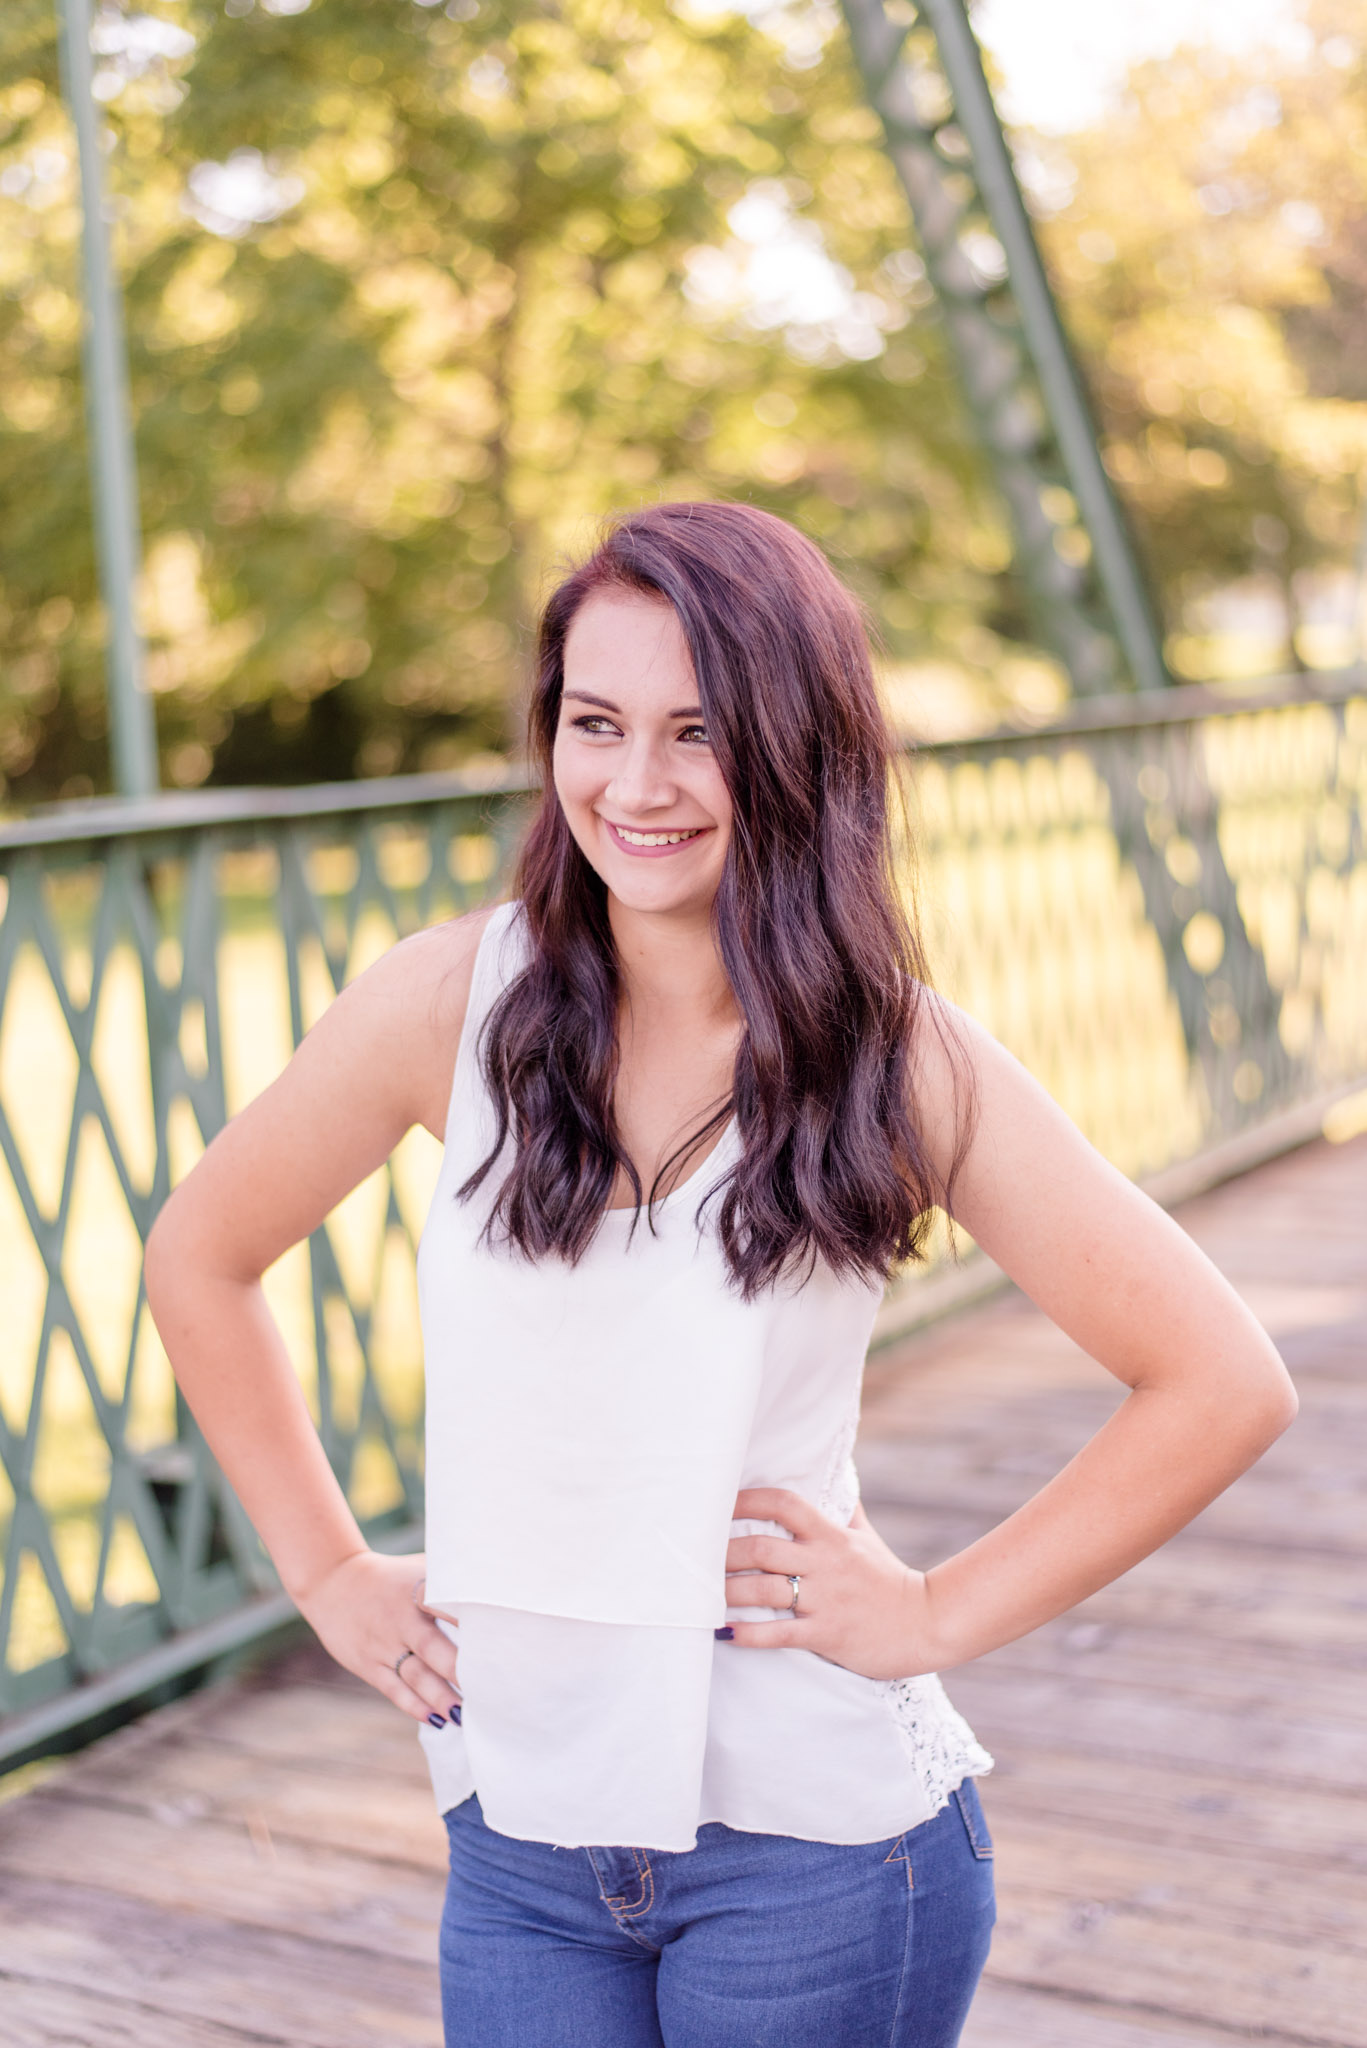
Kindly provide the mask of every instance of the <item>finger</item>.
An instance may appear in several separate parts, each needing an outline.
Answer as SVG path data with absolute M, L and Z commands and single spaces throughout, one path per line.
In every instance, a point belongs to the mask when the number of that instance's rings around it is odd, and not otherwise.
M 435 1713 L 445 1719 L 460 1711 L 461 1702 L 449 1683 L 414 1654 L 404 1658 L 401 1668 L 396 1674 L 392 1665 L 387 1666 L 384 1681 L 375 1681 L 388 1698 L 416 1719 L 425 1720 Z
M 795 1621 L 738 1622 L 733 1624 L 733 1642 L 741 1647 L 777 1649 L 787 1647 L 810 1648 L 811 1622 L 800 1619 Z
M 792 1589 L 788 1578 L 766 1573 L 729 1575 L 726 1582 L 725 1597 L 728 1607 L 772 1607 L 777 1609 L 790 1608 L 792 1600 Z
M 454 1686 L 458 1663 L 458 1649 L 434 1622 L 420 1616 L 412 1620 L 406 1633 L 404 1646 L 413 1649 L 424 1662 Z
M 447 1716 L 413 1687 L 394 1674 L 387 1666 L 382 1675 L 373 1677 L 372 1682 L 377 1690 L 407 1716 L 417 1722 L 434 1724 L 439 1719 L 444 1722 Z M 413 1660 L 408 1660 L 403 1667 L 405 1671 L 412 1670 Z
M 792 1540 L 771 1536 L 747 1536 L 730 1539 L 727 1544 L 726 1567 L 728 1571 L 751 1570 L 776 1573 L 780 1575 L 801 1571 L 803 1552 Z
M 408 1630 L 409 1639 L 403 1642 L 404 1659 L 387 1660 L 401 1682 L 426 1696 L 435 1685 L 440 1696 L 431 1703 L 444 1710 L 453 1695 L 459 1699 L 458 1662 L 454 1648 L 439 1630 L 432 1629 L 433 1643 L 422 1632 L 428 1625 L 419 1623 Z
M 734 1514 L 737 1519 L 772 1520 L 798 1537 L 810 1539 L 824 1533 L 831 1525 L 815 1506 L 792 1490 L 773 1488 L 742 1489 L 737 1496 Z

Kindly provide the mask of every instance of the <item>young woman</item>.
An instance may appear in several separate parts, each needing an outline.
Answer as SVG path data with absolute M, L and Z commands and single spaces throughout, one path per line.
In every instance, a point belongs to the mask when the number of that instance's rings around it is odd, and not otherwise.
M 182 1388 L 295 1601 L 333 1656 L 417 1721 L 452 1850 L 440 1959 L 447 2040 L 480 2048 L 950 2047 L 958 2038 L 991 1936 L 991 1847 L 972 1779 L 991 1765 L 932 1675 L 1020 1637 L 1103 1586 L 1161 1544 L 1253 1462 L 1292 1418 L 1295 1399 L 1278 1356 L 1233 1291 L 1178 1227 L 1099 1157 L 1023 1069 L 969 1020 L 929 995 L 890 849 L 891 753 L 857 608 L 816 549 L 780 520 L 740 505 L 670 504 L 625 518 L 547 605 L 529 724 L 545 787 L 508 902 L 407 939 L 342 993 L 271 1088 L 227 1127 L 164 1209 L 148 1246 L 148 1292 Z M 1132 1393 L 1067 1467 L 1003 1525 L 926 1573 L 901 1564 L 860 1512 L 851 1459 L 864 1351 L 887 1272 L 913 1255 L 937 1202 Z M 328 1465 L 258 1283 L 418 1122 L 446 1141 L 418 1265 L 429 1393 L 426 1554 L 390 1557 L 368 1549 Z

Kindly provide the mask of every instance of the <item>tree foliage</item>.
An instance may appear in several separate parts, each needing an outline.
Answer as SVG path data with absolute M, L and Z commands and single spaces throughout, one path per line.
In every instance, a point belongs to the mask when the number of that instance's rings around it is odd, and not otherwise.
M 146 564 L 142 602 L 167 778 L 180 783 L 322 779 L 463 763 L 492 769 L 514 743 L 531 618 L 555 561 L 585 545 L 603 514 L 660 496 L 739 495 L 793 518 L 830 550 L 862 592 L 892 657 L 941 656 L 996 679 L 1027 630 L 1001 518 L 963 411 L 901 196 L 825 0 L 781 0 L 744 14 L 672 0 L 121 0 L 97 17 L 107 179 L 126 303 Z M 1020 139 L 1048 256 L 1095 395 L 1106 455 L 1156 583 L 1178 669 L 1203 672 L 1195 621 L 1208 594 L 1249 577 L 1287 593 L 1292 628 L 1309 582 L 1356 550 L 1366 395 L 1367 0 L 1309 0 L 1301 52 L 1236 61 L 1191 52 L 1136 72 L 1125 106 L 1094 135 Z M 12 804 L 107 786 L 102 629 L 92 554 L 80 372 L 79 228 L 71 137 L 58 92 L 52 0 L 8 0 L 0 18 L 0 774 Z
M 1328 570 L 1349 568 L 1358 552 L 1367 446 L 1367 11 L 1363 0 L 1311 0 L 1297 42 L 1238 59 L 1194 49 L 1135 70 L 1122 108 L 1102 129 L 1045 148 L 1046 181 L 1065 202 L 1042 227 L 1047 249 L 1096 396 L 1107 465 L 1131 508 L 1166 614 L 1177 671 L 1200 675 L 1219 665 L 1198 625 L 1202 599 L 1242 580 L 1281 596 L 1288 627 L 1281 659 L 1294 663 L 1319 650 L 1342 661 L 1355 651 L 1348 607 L 1337 630 L 1319 641 L 1304 625 L 1305 599 Z
M 795 518 L 847 562 L 894 649 L 956 641 L 998 603 L 989 571 L 1002 553 L 992 501 L 963 428 L 898 190 L 838 47 L 821 52 L 821 19 L 780 10 L 760 23 L 643 0 L 450 0 L 317 0 L 309 11 L 197 0 L 150 15 L 104 16 L 107 63 L 108 175 L 120 222 L 147 563 L 145 615 L 164 746 L 176 781 L 310 779 L 453 763 L 508 746 L 529 621 L 550 565 L 611 509 L 659 495 L 742 495 Z M 15 0 L 0 29 L 7 55 L 0 195 L 14 239 L 0 337 L 7 402 L 0 479 L 8 701 L 0 715 L 0 759 L 19 798 L 101 785 L 105 743 L 78 379 L 77 229 L 69 143 L 56 89 L 48 0 Z M 746 210 L 807 255 L 810 304 L 755 301 Z M 184 34 L 185 54 L 144 62 L 131 45 L 149 19 Z

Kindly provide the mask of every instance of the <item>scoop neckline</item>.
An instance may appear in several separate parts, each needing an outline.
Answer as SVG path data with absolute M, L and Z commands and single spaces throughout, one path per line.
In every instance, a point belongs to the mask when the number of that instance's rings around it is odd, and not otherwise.
M 736 1127 L 737 1119 L 734 1113 L 724 1127 L 712 1149 L 693 1171 L 656 1204 L 653 1213 L 657 1216 L 688 1191 L 718 1160 Z M 647 1210 L 648 1202 L 644 1200 L 638 1205 L 626 1205 L 604 1208 L 603 1218 L 627 1217 L 633 1218 Z

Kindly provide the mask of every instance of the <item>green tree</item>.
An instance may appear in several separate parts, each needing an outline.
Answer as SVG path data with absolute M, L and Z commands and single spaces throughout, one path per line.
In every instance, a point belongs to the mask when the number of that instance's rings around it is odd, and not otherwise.
M 121 225 L 146 551 L 150 673 L 173 780 L 315 779 L 456 763 L 510 745 L 531 617 L 551 564 L 609 510 L 658 496 L 737 494 L 798 519 L 855 577 L 895 655 L 948 647 L 984 663 L 1018 623 L 993 499 L 958 412 L 952 375 L 878 132 L 822 13 L 782 6 L 759 22 L 647 0 L 449 1 L 318 0 L 302 14 L 275 0 L 192 1 L 102 18 L 110 180 Z M 78 389 L 77 216 L 46 0 L 13 0 L 0 27 L 0 229 L 18 228 L 0 285 L 0 367 L 8 408 L 0 454 L 0 574 L 4 579 L 0 760 L 18 800 L 103 785 L 105 741 Z M 756 224 L 801 255 L 826 307 L 766 290 Z
M 1204 598 L 1244 577 L 1282 592 L 1291 631 L 1283 659 L 1298 662 L 1310 644 L 1299 617 L 1309 579 L 1353 564 L 1358 544 L 1367 443 L 1363 344 L 1367 339 L 1367 7 L 1362 0 L 1315 0 L 1306 10 L 1303 46 L 1239 59 L 1197 49 L 1136 69 L 1117 115 L 1094 133 L 1036 144 L 1057 192 L 1073 186 L 1071 199 L 1042 226 L 1048 252 L 1098 402 L 1108 466 L 1130 506 L 1165 610 L 1174 665 L 1187 675 L 1207 673 L 1212 653 L 1196 626 Z

